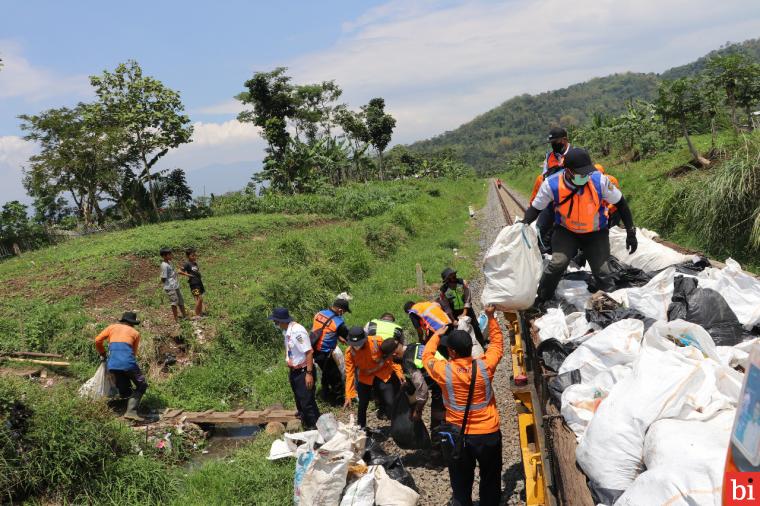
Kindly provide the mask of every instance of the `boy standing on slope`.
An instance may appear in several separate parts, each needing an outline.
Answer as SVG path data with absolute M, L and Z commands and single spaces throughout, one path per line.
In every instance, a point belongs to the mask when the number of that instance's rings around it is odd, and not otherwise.
M 178 322 L 178 312 L 181 311 L 183 318 L 187 317 L 184 301 L 180 289 L 177 273 L 171 263 L 173 256 L 171 248 L 163 248 L 159 251 L 162 258 L 161 267 L 161 272 L 160 276 L 162 285 L 169 299 L 171 304 L 174 321 Z
M 186 250 L 187 260 L 184 265 L 181 274 L 188 276 L 189 286 L 192 294 L 195 300 L 195 316 L 199 318 L 204 314 L 204 303 L 203 296 L 205 293 L 205 289 L 197 262 L 197 252 L 193 247 Z

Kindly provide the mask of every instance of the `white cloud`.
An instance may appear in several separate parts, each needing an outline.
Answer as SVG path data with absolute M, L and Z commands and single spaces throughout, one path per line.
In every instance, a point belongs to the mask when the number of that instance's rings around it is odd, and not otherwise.
M 25 196 L 25 191 L 21 183 L 22 177 L 22 168 L 26 163 L 29 157 L 36 152 L 37 148 L 33 143 L 29 142 L 18 136 L 0 136 L 0 180 L 3 182 L 0 186 L 0 205 L 5 202 L 11 200 L 15 200 L 30 201 Z
M 19 98 L 28 102 L 35 102 L 55 97 L 71 97 L 82 98 L 92 95 L 88 77 L 84 75 L 61 75 L 47 69 L 34 65 L 22 55 L 20 46 L 12 41 L 0 40 L 0 55 L 3 61 L 3 66 L 0 72 L 0 99 Z
M 449 130 L 517 94 L 545 91 L 614 72 L 631 71 L 660 71 L 674 65 L 686 63 L 729 40 L 739 41 L 760 35 L 760 4 L 755 0 L 716 2 L 709 0 L 690 0 L 622 2 L 610 0 L 547 0 L 494 2 L 483 0 L 450 2 L 395 0 L 367 11 L 353 22 L 344 23 L 344 36 L 331 48 L 300 57 L 289 65 L 297 82 L 335 79 L 344 90 L 346 99 L 356 107 L 374 96 L 383 96 L 390 111 L 399 119 L 395 141 L 407 142 Z
M 245 110 L 245 106 L 239 101 L 235 99 L 230 99 L 225 101 L 196 109 L 190 112 L 202 115 L 228 115 L 232 114 L 236 115 Z

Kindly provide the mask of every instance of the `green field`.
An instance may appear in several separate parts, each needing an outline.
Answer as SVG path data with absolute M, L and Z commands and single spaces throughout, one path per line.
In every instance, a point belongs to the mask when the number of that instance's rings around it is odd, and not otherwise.
M 16 402 L 29 412 L 18 440 L 7 426 L 0 427 L 0 490 L 8 490 L 5 498 L 123 504 L 169 503 L 198 504 L 284 504 L 291 501 L 293 462 L 271 463 L 264 459 L 272 439 L 262 435 L 230 457 L 187 471 L 176 465 L 187 455 L 155 455 L 140 446 L 139 438 L 111 414 L 105 404 L 79 400 L 73 392 L 95 370 L 97 359 L 91 339 L 125 310 L 136 310 L 143 323 L 139 360 L 151 383 L 143 405 L 149 408 L 171 407 L 198 410 L 258 409 L 277 403 L 294 406 L 282 357 L 281 335 L 265 318 L 273 305 L 287 305 L 297 319 L 308 326 L 314 312 L 326 306 L 338 292 L 349 291 L 354 298 L 348 325 L 360 325 L 388 310 L 401 316 L 403 302 L 415 296 L 415 264 L 422 265 L 428 285 L 436 286 L 442 267 L 453 264 L 466 278 L 474 274 L 478 233 L 468 216 L 467 205 L 479 207 L 484 203 L 487 183 L 482 179 L 373 183 L 372 195 L 403 192 L 404 199 L 387 198 L 387 209 L 358 213 L 366 218 L 346 218 L 345 206 L 336 214 L 260 214 L 226 215 L 194 221 L 171 222 L 74 240 L 1 263 L 0 349 L 63 353 L 75 363 L 66 370 L 59 370 L 56 385 L 44 389 L 25 380 L 4 381 L 0 387 L 0 418 L 7 417 Z M 159 247 L 197 247 L 211 315 L 200 323 L 205 338 L 199 342 L 188 321 L 175 326 L 158 280 Z M 165 352 L 176 353 L 183 363 L 164 370 L 159 362 Z M 18 447 L 37 451 L 33 459 L 19 458 Z M 175 264 L 185 258 L 178 250 Z

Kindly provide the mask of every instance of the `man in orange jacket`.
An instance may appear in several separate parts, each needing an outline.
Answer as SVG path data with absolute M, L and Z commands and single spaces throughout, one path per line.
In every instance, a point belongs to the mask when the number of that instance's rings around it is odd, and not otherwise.
M 383 339 L 380 335 L 368 336 L 362 327 L 355 326 L 349 330 L 347 341 L 349 348 L 345 356 L 345 370 L 346 374 L 344 407 L 349 408 L 353 399 L 358 396 L 358 424 L 362 427 L 366 427 L 366 419 L 367 409 L 372 396 L 373 389 L 377 392 L 385 413 L 390 415 L 400 385 L 404 380 L 404 375 L 400 365 L 394 363 L 392 355 L 387 356 L 382 353 L 381 346 Z
M 121 397 L 129 399 L 124 417 L 133 420 L 143 420 L 137 412 L 141 399 L 148 387 L 147 382 L 138 365 L 136 357 L 140 341 L 140 334 L 134 327 L 140 324 L 135 312 L 125 312 L 119 322 L 108 326 L 95 339 L 95 346 L 103 362 L 107 360 L 108 371 L 113 374 L 117 388 Z M 104 345 L 105 341 L 109 342 L 108 356 Z
M 448 349 L 450 359 L 435 358 L 441 335 L 436 332 L 427 343 L 421 357 L 430 377 L 442 388 L 447 422 L 458 427 L 462 425 L 472 374 L 472 368 L 477 367 L 477 375 L 466 427 L 461 457 L 448 466 L 455 505 L 472 505 L 472 490 L 476 462 L 480 469 L 479 497 L 481 506 L 498 506 L 501 495 L 502 446 L 499 418 L 492 382 L 497 367 L 503 356 L 503 335 L 500 327 L 494 316 L 495 306 L 488 306 L 485 310 L 488 320 L 488 328 L 490 343 L 484 355 L 478 359 L 471 359 L 472 340 L 468 332 L 455 330 L 443 338 L 443 343 Z

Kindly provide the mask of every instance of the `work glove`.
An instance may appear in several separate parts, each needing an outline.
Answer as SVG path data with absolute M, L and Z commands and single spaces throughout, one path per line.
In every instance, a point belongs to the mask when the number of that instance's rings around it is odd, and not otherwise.
M 637 250 L 638 242 L 636 236 L 636 228 L 627 229 L 626 245 L 627 251 L 628 249 L 629 254 L 633 254 Z

